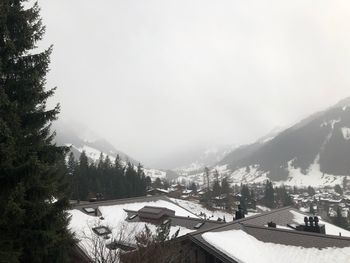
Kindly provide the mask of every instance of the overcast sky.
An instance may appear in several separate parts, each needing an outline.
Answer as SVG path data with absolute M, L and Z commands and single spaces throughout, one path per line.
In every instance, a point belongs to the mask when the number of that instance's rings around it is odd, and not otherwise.
M 54 44 L 51 67 L 48 79 L 48 87 L 59 86 L 53 101 L 59 101 L 62 108 L 60 116 L 62 120 L 79 121 L 110 141 L 119 149 L 144 162 L 150 163 L 175 151 L 196 145 L 238 144 L 251 142 L 277 126 L 287 126 L 316 111 L 321 110 L 350 95 L 350 1 L 324 0 L 243 0 L 178 0 L 174 1 L 156 0 L 40 0 L 43 20 L 48 29 L 42 45 Z

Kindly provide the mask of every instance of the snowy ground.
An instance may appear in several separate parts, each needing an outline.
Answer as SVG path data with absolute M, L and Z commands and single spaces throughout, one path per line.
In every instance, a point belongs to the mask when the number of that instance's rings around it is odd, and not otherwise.
M 212 232 L 204 233 L 202 236 L 207 242 L 215 247 L 238 262 L 251 263 L 262 262 L 260 263 L 280 262 L 283 260 L 284 263 L 307 263 L 312 262 L 325 263 L 332 262 L 343 263 L 350 261 L 350 247 L 344 248 L 333 248 L 331 247 L 323 249 L 311 248 L 307 248 L 270 243 L 266 243 L 258 240 L 254 237 L 241 230 L 229 230 L 231 231 L 217 232 Z

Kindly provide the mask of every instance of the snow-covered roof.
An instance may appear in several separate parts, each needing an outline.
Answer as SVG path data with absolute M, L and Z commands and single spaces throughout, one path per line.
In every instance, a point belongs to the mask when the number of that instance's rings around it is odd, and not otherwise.
M 68 211 L 71 216 L 69 227 L 70 231 L 74 233 L 76 237 L 79 241 L 78 246 L 88 255 L 93 257 L 94 243 L 93 245 L 94 234 L 91 228 L 98 226 L 107 226 L 111 231 L 110 239 L 121 239 L 126 242 L 131 243 L 135 243 L 134 237 L 144 229 L 145 223 L 153 233 L 156 229 L 156 224 L 141 222 L 136 222 L 127 220 L 129 214 L 124 210 L 132 210 L 137 211 L 146 206 L 164 207 L 175 211 L 175 215 L 188 218 L 198 218 L 197 216 L 176 204 L 169 199 L 163 196 L 154 196 L 150 197 L 133 198 L 117 200 L 97 202 L 77 205 L 73 209 Z M 170 231 L 170 235 L 174 234 L 180 228 L 179 236 L 184 235 L 195 230 L 180 226 L 171 225 Z M 98 216 L 95 216 L 95 213 L 89 213 L 84 210 L 85 207 L 96 209 L 98 209 Z M 110 240 L 106 240 L 106 244 L 111 241 Z
M 331 245 L 328 247 L 323 248 L 311 247 L 306 247 L 295 245 L 287 245 L 263 241 L 258 239 L 254 234 L 249 234 L 249 232 L 239 229 L 240 230 L 231 230 L 220 232 L 209 232 L 202 235 L 203 239 L 221 252 L 238 262 L 252 263 L 261 262 L 261 263 L 280 262 L 283 258 L 283 262 L 288 263 L 296 262 L 300 263 L 315 262 L 321 263 L 336 262 L 350 262 L 350 246 L 344 247 L 336 247 Z M 281 230 L 278 234 L 281 235 Z
M 247 218 L 242 219 L 208 230 L 194 232 L 188 234 L 191 239 L 224 262 L 279 262 L 282 257 L 285 262 L 308 262 L 312 261 L 321 262 L 350 262 L 350 232 L 320 219 L 320 224 L 324 224 L 326 229 L 326 234 L 320 234 L 294 230 L 286 225 L 289 224 L 304 224 L 304 217 L 308 215 L 300 212 L 290 207 L 286 207 Z M 277 228 L 267 227 L 267 223 L 272 221 L 277 224 Z
M 167 190 L 159 188 L 154 188 L 147 191 L 148 192 L 156 191 L 161 192 L 165 194 L 168 194 L 169 192 L 169 190 Z

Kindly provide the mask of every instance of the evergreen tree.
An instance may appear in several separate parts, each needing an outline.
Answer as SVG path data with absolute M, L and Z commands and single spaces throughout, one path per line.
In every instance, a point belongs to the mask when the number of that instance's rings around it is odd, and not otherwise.
M 247 213 L 247 209 L 250 203 L 251 199 L 250 195 L 250 191 L 247 185 L 242 185 L 241 188 L 241 194 L 240 203 L 242 210 L 246 213 Z
M 293 194 L 298 194 L 298 190 L 297 186 L 293 186 Z
M 347 189 L 348 179 L 347 181 L 347 176 L 344 176 L 343 178 L 342 185 L 345 192 Z
M 332 220 L 334 224 L 340 227 L 347 229 L 349 226 L 349 225 L 346 218 L 343 217 L 341 211 L 341 209 L 338 205 L 337 210 L 337 216 Z
M 309 186 L 308 185 L 308 189 L 307 189 L 309 196 L 314 196 L 315 194 L 315 189 L 313 187 Z
M 148 176 L 147 175 L 145 180 L 146 182 L 146 189 L 149 189 L 151 187 L 152 181 L 150 177 Z
M 136 191 L 135 186 L 136 179 L 135 172 L 133 165 L 129 162 L 127 165 L 125 173 L 125 179 L 126 193 L 126 197 L 133 197 Z
M 218 179 L 215 179 L 213 184 L 213 188 L 212 193 L 213 191 L 213 196 L 216 197 L 221 195 L 221 187 L 219 182 Z
M 69 206 L 68 199 L 62 194 L 66 188 L 62 166 L 66 149 L 62 147 L 57 147 L 53 142 L 54 134 L 50 132 L 51 122 L 56 119 L 59 109 L 59 105 L 52 109 L 46 109 L 46 100 L 53 95 L 54 90 L 45 90 L 46 78 L 49 67 L 51 48 L 39 53 L 33 53 L 38 41 L 42 39 L 45 30 L 39 15 L 39 8 L 37 4 L 24 7 L 25 0 L 0 0 L 0 215 L 0 262 L 66 262 L 73 240 L 67 229 L 68 221 L 66 211 Z M 53 202 L 54 197 L 57 201 Z
M 76 163 L 73 152 L 70 152 L 68 159 L 67 168 L 67 173 L 69 177 L 70 186 L 70 190 L 73 199 L 78 199 L 78 190 L 77 192 L 78 186 L 78 182 L 76 176 L 77 163 Z
M 274 208 L 275 204 L 274 189 L 271 181 L 267 180 L 265 186 L 264 199 L 264 203 L 267 207 L 272 208 Z
M 343 191 L 340 185 L 338 184 L 334 186 L 334 191 L 339 194 L 342 195 L 343 193 Z
M 124 173 L 125 175 L 125 169 L 119 156 L 118 154 L 117 156 L 114 163 L 114 167 L 112 168 L 111 179 L 111 187 L 112 185 L 111 197 L 112 199 L 126 197 L 125 180 Z
M 162 183 L 159 177 L 157 177 L 154 182 L 153 187 L 156 188 L 162 188 Z
M 146 177 L 144 173 L 143 167 L 139 162 L 137 169 L 137 178 L 136 189 L 137 189 L 135 194 L 138 196 L 146 195 Z
M 208 167 L 205 167 L 204 170 L 205 177 L 206 183 L 207 192 L 209 193 L 210 191 L 210 172 Z
M 162 179 L 163 189 L 167 190 L 170 186 L 170 184 L 168 180 L 166 179 Z
M 231 190 L 229 182 L 227 177 L 224 177 L 221 182 L 221 190 L 222 194 L 224 194 L 229 195 L 231 192 Z
M 253 189 L 252 188 L 250 192 L 251 204 L 251 208 L 256 209 L 256 197 L 255 193 Z
M 87 200 L 89 192 L 90 192 L 89 189 L 91 189 L 92 182 L 92 178 L 90 178 L 89 167 L 90 169 L 88 159 L 85 153 L 85 151 L 83 151 L 80 156 L 79 160 L 79 164 L 77 168 L 76 177 L 78 182 L 76 186 L 78 189 L 77 188 L 78 196 L 78 200 Z
M 275 189 L 276 195 L 276 201 L 281 207 L 288 206 L 292 205 L 292 199 L 288 192 L 287 191 L 284 185 L 280 186 L 282 187 L 276 187 L 276 191 Z
M 191 182 L 190 187 L 189 185 L 189 189 L 193 191 L 193 194 L 197 194 L 197 186 L 195 182 Z

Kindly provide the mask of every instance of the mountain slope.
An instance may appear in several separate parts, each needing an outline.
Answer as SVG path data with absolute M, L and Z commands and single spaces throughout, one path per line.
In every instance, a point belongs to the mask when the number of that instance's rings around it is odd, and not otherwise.
M 210 167 L 214 165 L 234 149 L 237 147 L 233 145 L 223 145 L 210 147 L 199 149 L 197 149 L 197 153 L 186 160 L 186 165 L 183 165 L 174 169 L 178 174 L 184 176 L 196 173 L 203 170 L 205 166 L 206 167 Z
M 136 160 L 123 152 L 118 150 L 110 143 L 106 140 L 100 138 L 88 129 L 88 128 L 76 123 L 70 123 L 69 125 L 65 123 L 60 123 L 55 125 L 54 129 L 56 130 L 57 134 L 55 140 L 58 145 L 62 145 L 69 146 L 71 151 L 74 155 L 76 159 L 79 159 L 81 153 L 84 151 L 90 161 L 95 163 L 99 161 L 101 153 L 105 159 L 107 156 L 111 159 L 112 163 L 118 155 L 125 164 L 130 161 L 134 166 L 138 165 L 139 161 Z M 165 178 L 167 173 L 158 169 L 144 168 L 145 175 L 153 178 Z
M 260 141 L 237 149 L 229 154 L 219 162 L 220 166 L 226 165 L 228 171 L 233 179 L 248 180 L 254 181 L 258 178 L 268 178 L 274 181 L 283 181 L 288 184 L 334 184 L 338 182 L 342 179 L 339 175 L 349 175 L 350 171 L 350 98 L 347 98 L 334 106 L 324 111 L 316 113 L 293 126 L 285 130 L 272 139 L 265 142 Z

